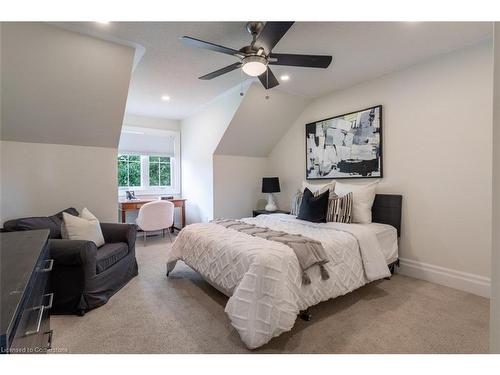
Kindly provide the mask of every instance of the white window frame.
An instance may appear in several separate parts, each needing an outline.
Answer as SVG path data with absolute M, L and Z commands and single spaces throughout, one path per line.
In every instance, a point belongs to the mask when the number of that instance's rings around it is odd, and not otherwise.
M 160 156 L 161 157 L 166 157 L 163 155 L 156 155 L 150 154 L 152 155 L 144 155 L 146 160 L 145 164 L 143 165 L 146 167 L 147 173 L 147 185 L 144 186 L 148 186 L 151 188 L 171 188 L 173 184 L 173 165 L 172 160 L 173 162 L 173 157 L 167 156 L 170 160 L 170 185 L 161 186 L 150 186 L 149 181 L 149 169 L 150 165 L 149 158 L 151 156 L 156 157 Z M 142 176 L 142 168 L 141 170 L 141 178 Z M 142 162 L 142 156 L 141 158 L 141 164 Z M 159 162 L 160 165 L 163 162 Z M 160 169 L 159 167 L 159 171 L 160 173 Z M 158 177 L 160 178 L 160 174 Z
M 131 186 L 119 187 L 119 189 L 126 190 L 138 190 L 143 189 L 144 184 L 143 177 L 143 163 L 142 156 L 140 160 L 141 168 L 141 173 L 140 171 L 141 177 L 141 185 L 139 186 Z M 122 152 L 121 154 L 119 151 L 117 158 L 117 165 L 118 163 L 118 159 L 120 155 L 136 155 L 138 154 L 132 153 L 126 153 Z M 128 175 L 128 180 L 130 180 L 129 176 Z M 126 163 L 130 163 L 129 161 Z M 118 175 L 118 170 L 117 173 Z
M 142 153 L 134 152 L 128 152 L 125 150 L 118 150 L 118 155 L 124 154 L 131 155 L 141 155 L 141 187 L 118 187 L 118 191 L 119 197 L 124 197 L 127 190 L 134 191 L 136 195 L 180 195 L 180 183 L 181 179 L 180 170 L 180 131 L 171 130 L 155 129 L 139 127 L 124 126 L 122 130 L 148 132 L 152 134 L 164 134 L 174 136 L 174 156 L 170 155 L 146 152 Z M 159 186 L 149 186 L 149 156 L 165 156 L 170 157 L 171 179 L 171 185 L 163 187 Z

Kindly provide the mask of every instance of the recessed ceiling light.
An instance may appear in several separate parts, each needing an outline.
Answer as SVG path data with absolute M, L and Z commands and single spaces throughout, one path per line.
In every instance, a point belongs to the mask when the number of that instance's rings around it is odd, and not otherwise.
M 165 95 L 164 94 L 161 98 L 162 101 L 170 101 L 171 98 L 169 97 L 171 96 Z
M 109 21 L 95 21 L 98 23 L 103 25 L 107 25 L 111 22 Z
M 283 81 L 287 81 L 291 78 L 287 75 L 282 75 L 281 77 L 280 75 L 280 79 Z

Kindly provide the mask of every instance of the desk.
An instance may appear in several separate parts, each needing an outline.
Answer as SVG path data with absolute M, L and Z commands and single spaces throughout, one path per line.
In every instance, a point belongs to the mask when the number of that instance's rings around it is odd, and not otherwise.
M 121 222 L 124 223 L 126 222 L 126 211 L 132 211 L 137 210 L 143 205 L 150 202 L 158 200 L 158 198 L 140 198 L 131 200 L 124 199 L 120 199 L 118 203 L 121 214 Z M 186 199 L 178 198 L 168 199 L 175 205 L 173 206 L 181 208 L 181 230 L 185 225 L 185 203 Z

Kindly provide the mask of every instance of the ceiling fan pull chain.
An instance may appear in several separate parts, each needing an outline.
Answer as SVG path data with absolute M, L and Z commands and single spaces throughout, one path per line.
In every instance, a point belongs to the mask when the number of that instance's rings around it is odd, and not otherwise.
M 265 99 L 268 100 L 269 98 L 268 92 L 269 88 L 269 68 L 267 68 L 266 71 L 266 94 Z
M 240 68 L 240 96 L 244 96 L 243 89 L 243 72 Z

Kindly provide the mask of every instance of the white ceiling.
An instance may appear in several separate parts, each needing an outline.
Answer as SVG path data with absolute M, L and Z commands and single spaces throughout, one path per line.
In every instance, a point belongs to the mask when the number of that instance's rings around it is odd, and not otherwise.
M 371 79 L 450 51 L 478 43 L 492 38 L 492 24 L 475 22 L 320 22 L 296 22 L 277 46 L 273 52 L 332 54 L 334 61 L 327 70 L 272 66 L 276 76 L 286 73 L 291 79 L 275 88 L 293 94 L 315 97 Z M 134 43 L 144 46 L 145 53 L 133 72 L 127 105 L 127 113 L 176 119 L 184 119 L 205 103 L 241 82 L 242 76 L 237 70 L 210 81 L 203 81 L 196 78 L 237 61 L 234 57 L 183 45 L 179 40 L 180 36 L 187 35 L 237 49 L 249 43 L 251 37 L 245 32 L 245 22 L 113 22 L 107 25 L 95 23 L 60 23 L 62 27 L 78 29 L 84 32 Z M 164 93 L 172 98 L 168 103 L 160 100 Z

